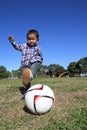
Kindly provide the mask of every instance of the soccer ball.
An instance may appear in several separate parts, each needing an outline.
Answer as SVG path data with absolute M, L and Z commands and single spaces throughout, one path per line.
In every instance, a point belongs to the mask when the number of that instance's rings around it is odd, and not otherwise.
M 28 89 L 26 94 L 25 97 L 25 103 L 27 107 L 32 113 L 37 114 L 43 114 L 47 112 L 51 109 L 54 102 L 54 97 L 55 99 L 54 94 L 51 88 L 46 85 L 40 84 L 35 84 L 37 85 L 33 85 L 32 87 Z

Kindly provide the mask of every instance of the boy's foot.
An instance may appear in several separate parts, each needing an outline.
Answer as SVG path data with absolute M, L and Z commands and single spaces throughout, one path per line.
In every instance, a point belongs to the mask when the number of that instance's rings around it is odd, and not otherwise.
M 28 68 L 24 70 L 23 75 L 23 81 L 22 81 L 25 86 L 29 84 L 30 80 L 30 69 Z
M 25 95 L 27 91 L 31 86 L 31 83 L 29 83 L 25 88 L 25 93 L 24 91 L 23 95 L 21 99 L 25 99 Z
M 22 95 L 26 92 L 25 87 L 19 87 L 19 89 Z
M 27 93 L 27 90 L 31 87 L 31 83 L 29 81 L 28 85 L 25 86 L 25 90 Z
M 24 90 L 22 94 L 23 94 L 22 98 L 20 99 L 25 99 L 25 94 L 26 94 L 28 89 L 31 87 L 31 83 L 28 83 L 28 85 L 24 87 Z

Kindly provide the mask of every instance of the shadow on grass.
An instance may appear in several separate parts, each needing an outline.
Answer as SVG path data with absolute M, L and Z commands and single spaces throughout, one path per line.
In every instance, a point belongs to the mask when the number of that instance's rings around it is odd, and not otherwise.
M 37 115 L 38 116 L 43 115 L 49 112 L 50 112 L 51 109 L 44 113 L 36 113 L 36 114 L 31 112 L 26 106 L 26 104 L 23 109 L 26 113 L 33 115 Z
M 29 114 L 35 115 L 37 114 L 32 113 L 26 106 L 26 104 L 23 109 L 25 112 Z

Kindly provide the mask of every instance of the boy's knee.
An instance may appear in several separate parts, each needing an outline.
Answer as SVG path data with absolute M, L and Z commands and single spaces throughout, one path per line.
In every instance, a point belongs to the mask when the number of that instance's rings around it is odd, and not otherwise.
M 32 80 L 36 77 L 37 73 L 37 72 L 31 69 L 30 72 L 30 79 Z
M 40 67 L 40 63 L 38 62 L 34 63 L 30 68 L 30 74 L 31 80 L 36 77 L 36 73 L 37 74 Z

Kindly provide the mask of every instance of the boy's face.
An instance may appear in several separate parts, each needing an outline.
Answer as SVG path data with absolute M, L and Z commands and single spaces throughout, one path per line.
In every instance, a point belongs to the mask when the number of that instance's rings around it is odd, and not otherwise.
M 38 40 L 35 34 L 31 33 L 32 34 L 29 34 L 27 38 L 28 42 L 28 43 L 30 46 L 34 46 L 37 42 Z

